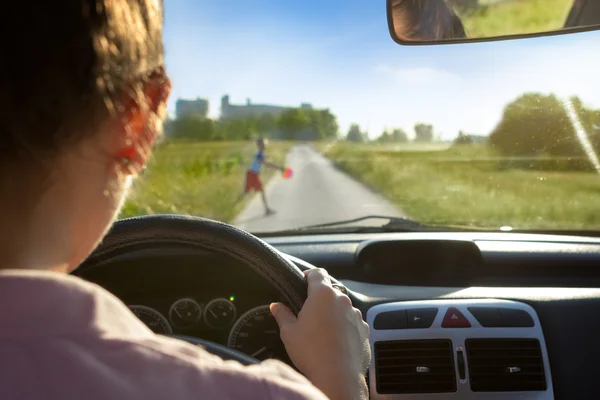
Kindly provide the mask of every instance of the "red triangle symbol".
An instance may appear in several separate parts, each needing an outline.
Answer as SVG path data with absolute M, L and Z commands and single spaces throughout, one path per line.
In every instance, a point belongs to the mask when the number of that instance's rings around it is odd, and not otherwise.
M 465 328 L 472 327 L 470 323 L 467 319 L 458 309 L 454 307 L 450 307 L 447 311 L 442 322 L 442 328 Z

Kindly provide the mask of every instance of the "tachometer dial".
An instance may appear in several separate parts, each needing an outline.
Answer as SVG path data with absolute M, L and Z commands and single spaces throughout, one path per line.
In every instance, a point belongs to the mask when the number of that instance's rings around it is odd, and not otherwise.
M 160 334 L 173 334 L 172 329 L 168 321 L 161 313 L 154 309 L 146 306 L 138 305 L 130 305 L 129 308 L 133 313 L 138 318 L 155 333 Z
M 236 322 L 231 330 L 228 341 L 228 346 L 260 360 L 270 359 L 273 358 L 291 364 L 279 335 L 279 329 L 277 324 L 269 309 L 269 306 L 261 306 L 252 309 L 243 314 Z
M 176 301 L 171 307 L 169 313 L 169 319 L 174 326 L 181 328 L 189 328 L 194 326 L 198 323 L 202 316 L 202 308 L 196 301 L 190 298 L 183 298 Z
M 209 302 L 206 306 L 204 313 L 204 320 L 208 326 L 214 329 L 221 329 L 229 327 L 235 319 L 236 315 L 236 308 L 234 304 L 227 299 L 221 298 L 217 298 Z

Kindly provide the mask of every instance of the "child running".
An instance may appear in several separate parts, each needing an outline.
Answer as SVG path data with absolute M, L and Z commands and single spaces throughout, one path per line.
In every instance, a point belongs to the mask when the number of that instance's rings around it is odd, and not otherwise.
M 280 166 L 270 162 L 265 153 L 268 144 L 268 140 L 260 137 L 256 142 L 258 150 L 255 155 L 251 166 L 247 171 L 244 189 L 238 200 L 239 201 L 248 193 L 252 190 L 259 191 L 261 195 L 265 209 L 266 215 L 271 215 L 275 213 L 275 211 L 269 207 L 263 185 L 260 176 L 263 165 L 275 169 L 282 171 L 285 171 L 285 167 Z

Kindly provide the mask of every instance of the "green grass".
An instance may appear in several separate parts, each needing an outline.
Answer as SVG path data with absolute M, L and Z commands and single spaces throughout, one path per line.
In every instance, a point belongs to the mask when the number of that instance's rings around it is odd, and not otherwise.
M 486 1 L 491 5 L 473 14 L 460 15 L 468 35 L 473 38 L 488 37 L 511 34 L 524 34 L 549 31 L 559 29 L 563 27 L 574 0 L 504 0 L 499 2 Z M 480 0 L 481 4 L 487 3 Z
M 379 146 L 356 146 L 340 142 L 325 151 L 326 155 L 336 161 L 339 167 L 390 199 L 411 217 L 425 223 L 490 228 L 510 226 L 516 229 L 600 229 L 600 176 L 593 172 L 574 172 L 538 171 L 509 168 L 493 157 L 498 157 L 484 146 L 467 146 L 436 152 L 409 152 L 387 151 Z M 482 158 L 489 158 L 487 162 L 476 162 Z
M 145 174 L 137 179 L 128 200 L 120 214 L 120 218 L 142 215 L 173 213 L 200 216 L 229 222 L 243 208 L 244 202 L 236 203 L 237 198 L 241 192 L 245 178 L 245 171 L 249 166 L 256 148 L 253 142 L 166 142 L 157 147 Z M 271 142 L 267 154 L 276 162 L 283 163 L 291 142 Z M 264 168 L 263 181 L 266 182 L 274 171 Z
M 339 143 L 314 143 L 315 147 L 334 160 L 344 170 L 393 201 L 411 217 L 426 223 L 491 228 L 510 226 L 519 229 L 600 229 L 600 176 L 592 172 L 531 170 L 512 168 L 503 159 L 483 145 L 454 147 L 438 151 L 409 144 L 397 146 L 362 145 Z M 146 173 L 135 182 L 132 192 L 121 214 L 121 218 L 140 215 L 172 213 L 202 216 L 230 222 L 245 204 L 234 203 L 242 188 L 245 172 L 256 149 L 253 142 L 167 142 L 157 148 Z M 267 153 L 277 162 L 283 162 L 292 143 L 273 141 Z M 267 168 L 264 180 L 274 173 Z

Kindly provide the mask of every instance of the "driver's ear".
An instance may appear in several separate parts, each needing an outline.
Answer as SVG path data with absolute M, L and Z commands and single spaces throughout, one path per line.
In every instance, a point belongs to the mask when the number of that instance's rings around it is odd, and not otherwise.
M 117 136 L 114 141 L 115 145 L 111 146 L 114 159 L 122 173 L 129 175 L 135 175 L 142 171 L 150 156 L 152 147 L 162 126 L 162 121 L 166 108 L 166 104 L 171 88 L 171 82 L 162 69 L 152 74 L 143 82 L 136 95 L 131 94 L 137 92 L 130 87 L 130 92 L 123 96 L 121 117 L 118 123 Z

